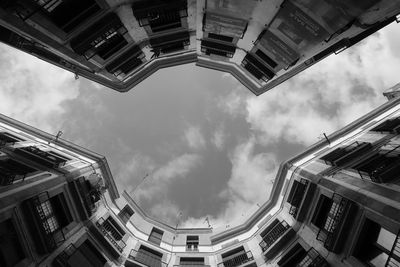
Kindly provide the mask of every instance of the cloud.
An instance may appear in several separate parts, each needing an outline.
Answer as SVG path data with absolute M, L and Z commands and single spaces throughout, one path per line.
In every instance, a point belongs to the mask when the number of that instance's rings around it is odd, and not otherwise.
M 212 137 L 211 141 L 215 146 L 220 151 L 224 149 L 224 147 L 226 140 L 227 137 L 223 126 L 219 126 L 215 131 Z
M 160 166 L 155 166 L 147 167 L 149 176 L 146 179 L 136 191 L 136 195 L 137 199 L 161 199 L 166 197 L 166 193 L 168 190 L 168 186 L 173 182 L 175 182 L 180 179 L 185 179 L 193 169 L 197 167 L 201 164 L 202 160 L 200 155 L 196 154 L 183 154 L 171 160 L 164 165 Z
M 278 166 L 277 162 L 272 154 L 264 153 L 255 153 L 255 146 L 258 145 L 256 138 L 252 137 L 235 147 L 235 148 L 229 156 L 233 166 L 230 178 L 225 189 L 219 193 L 219 197 L 223 199 L 227 199 L 228 203 L 224 212 L 218 216 L 205 215 L 200 218 L 189 217 L 182 225 L 188 227 L 208 227 L 204 220 L 208 217 L 213 227 L 217 227 L 229 225 L 231 227 L 239 222 L 243 222 L 246 219 L 258 208 L 257 204 L 262 204 L 269 198 L 269 194 L 272 189 Z
M 27 54 L 14 49 L 0 43 L 0 67 L 2 71 L 0 73 L 0 97 L 1 101 L 0 108 L 0 112 L 4 114 L 44 130 L 52 132 L 56 132 L 62 123 L 65 108 L 62 104 L 67 100 L 76 99 L 79 95 L 79 81 L 74 81 L 74 75 Z
M 199 127 L 191 126 L 184 130 L 184 136 L 185 140 L 190 148 L 197 150 L 204 149 L 206 145 L 206 142 L 202 133 Z

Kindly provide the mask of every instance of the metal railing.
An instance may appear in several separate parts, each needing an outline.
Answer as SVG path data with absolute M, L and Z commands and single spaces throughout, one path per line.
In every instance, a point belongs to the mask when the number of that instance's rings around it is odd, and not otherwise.
M 96 223 L 96 225 L 101 231 L 108 240 L 116 247 L 119 252 L 122 252 L 125 247 L 126 247 L 126 243 L 122 240 L 118 240 L 119 236 L 122 238 L 121 234 L 113 227 L 111 222 L 108 221 L 110 220 L 105 220 L 101 217 Z
M 259 244 L 263 251 L 265 251 L 281 237 L 286 231 L 290 226 L 288 225 L 286 221 L 282 221 L 274 226 L 267 234 L 262 237 L 263 239 Z
M 49 250 L 53 250 L 66 240 L 63 231 L 59 226 L 56 218 L 52 210 L 48 209 L 44 210 L 45 206 L 48 205 L 52 206 L 49 200 L 49 195 L 47 191 L 42 193 L 31 199 L 34 208 L 34 212 L 36 219 L 40 221 L 40 229 L 44 238 L 46 245 Z M 53 225 L 48 224 L 52 220 Z M 48 204 L 42 205 L 47 202 L 49 202 Z
M 385 267 L 399 267 L 400 265 L 400 230 L 397 235 L 391 250 L 388 258 L 386 262 Z
M 314 267 L 312 266 L 324 267 L 328 266 L 327 261 L 313 248 L 311 248 L 307 253 L 303 259 L 295 266 L 298 267 Z
M 324 247 L 329 248 L 331 247 L 333 239 L 336 237 L 336 232 L 337 226 L 341 224 L 344 218 L 343 216 L 343 212 L 348 202 L 348 200 L 337 194 L 334 194 L 332 198 L 333 201 L 329 212 L 325 222 L 324 227 L 320 229 L 317 235 L 317 240 L 324 242 Z
M 252 251 L 247 251 L 246 253 L 243 249 L 243 253 L 237 254 L 232 255 L 227 257 L 222 260 L 224 261 L 220 263 L 216 266 L 221 267 L 233 267 L 241 265 L 250 261 L 254 260 L 254 258 L 251 252 Z
M 173 265 L 173 267 L 210 267 L 210 265 L 200 264 L 190 264 L 182 263 L 178 265 Z
M 293 216 L 294 217 L 296 217 L 302 200 L 303 200 L 304 194 L 307 186 L 309 182 L 307 180 L 303 179 L 301 179 L 299 183 L 298 181 L 295 186 L 293 194 L 292 194 L 290 199 L 288 199 L 288 201 L 291 205 L 290 209 L 289 210 L 289 214 Z
M 75 244 L 70 244 L 54 259 L 53 264 L 57 267 L 68 267 L 70 266 L 68 263 L 69 258 L 75 253 L 77 252 L 77 248 L 73 245 Z
M 140 250 L 136 250 L 132 249 L 128 257 L 130 259 L 134 261 L 136 261 L 149 267 L 166 267 L 168 263 L 163 262 L 161 257 L 157 255 L 151 254 L 151 252 L 139 249 Z

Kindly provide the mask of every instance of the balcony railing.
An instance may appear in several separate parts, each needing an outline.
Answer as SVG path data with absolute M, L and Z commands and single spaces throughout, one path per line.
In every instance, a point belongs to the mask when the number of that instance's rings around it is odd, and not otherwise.
M 281 237 L 286 231 L 290 226 L 288 225 L 286 221 L 282 221 L 274 226 L 264 237 L 263 235 L 263 239 L 259 244 L 263 251 L 265 251 Z
M 200 264 L 189 264 L 183 263 L 185 264 L 173 265 L 173 267 L 210 267 L 210 265 Z
M 52 251 L 55 249 L 65 241 L 65 236 L 54 213 L 53 208 L 50 202 L 48 192 L 46 191 L 24 202 L 24 212 L 31 228 L 33 238 L 37 242 L 40 253 L 47 253 Z
M 96 225 L 101 231 L 104 235 L 114 246 L 119 252 L 122 252 L 125 247 L 126 247 L 126 243 L 125 242 L 121 240 L 118 240 L 114 237 L 120 235 L 120 233 L 113 227 L 112 227 L 110 223 L 106 223 L 106 222 L 107 221 L 102 218 L 100 218 L 96 223 Z
M 316 266 L 321 267 L 327 267 L 328 265 L 327 261 L 313 248 L 311 248 L 307 253 L 303 259 L 295 266 L 298 267 L 312 267 Z
M 385 265 L 385 267 L 399 267 L 400 251 L 400 230 L 396 237 L 395 241 L 393 245 L 390 253 Z
M 324 247 L 331 251 L 334 249 L 335 243 L 340 234 L 341 228 L 345 221 L 346 220 L 349 208 L 352 206 L 352 202 L 345 198 L 344 198 L 337 194 L 334 194 L 332 200 L 332 204 L 329 212 L 324 224 L 324 227 L 320 229 L 317 235 L 317 240 L 324 242 Z
M 69 258 L 75 253 L 77 252 L 77 248 L 73 245 L 75 244 L 71 244 L 63 251 L 54 259 L 53 264 L 54 265 L 57 267 L 69 267 L 70 265 L 68 263 Z
M 68 159 L 55 153 L 51 151 L 47 152 L 48 151 L 43 151 L 40 149 L 34 146 L 27 146 L 29 147 L 15 148 L 14 153 L 33 161 L 48 168 L 59 168 L 63 166 L 68 160 Z
M 239 266 L 243 264 L 251 261 L 255 259 L 254 258 L 251 252 L 251 251 L 244 252 L 243 250 L 243 253 L 237 254 L 232 255 L 227 257 L 223 259 L 223 262 L 218 264 L 217 266 L 220 267 L 232 267 Z
M 157 255 L 154 255 L 147 251 L 139 249 L 139 252 L 138 250 L 134 250 L 132 249 L 128 257 L 130 259 L 134 261 L 136 261 L 149 267 L 166 267 L 167 263 L 162 261 L 162 258 Z
M 289 210 L 289 214 L 290 214 L 294 217 L 296 217 L 302 201 L 304 196 L 305 191 L 309 182 L 305 179 L 301 179 L 300 182 L 296 181 L 293 185 L 292 191 L 287 202 L 291 204 L 291 206 Z

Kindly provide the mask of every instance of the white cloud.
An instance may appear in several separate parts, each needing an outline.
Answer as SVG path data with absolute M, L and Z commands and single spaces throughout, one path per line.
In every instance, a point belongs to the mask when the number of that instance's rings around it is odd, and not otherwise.
M 213 136 L 212 137 L 211 141 L 219 151 L 223 150 L 225 145 L 226 139 L 227 138 L 226 135 L 224 128 L 225 127 L 219 126 L 214 132 Z
M 136 191 L 136 195 L 137 199 L 143 198 L 147 199 L 156 198 L 160 198 L 165 197 L 166 190 L 168 186 L 173 182 L 180 179 L 185 179 L 194 168 L 200 165 L 202 161 L 200 156 L 196 154 L 184 154 L 177 157 L 166 163 L 165 165 L 156 167 L 150 170 L 149 175 L 146 179 Z
M 0 112 L 6 115 L 47 131 L 56 132 L 62 123 L 62 116 L 65 111 L 63 104 L 65 101 L 77 98 L 79 94 L 79 81 L 74 81 L 74 75 L 61 69 L 36 58 L 2 44 L 0 44 L 0 67 L 2 71 L 0 73 Z
M 206 145 L 206 142 L 202 133 L 199 127 L 195 126 L 189 126 L 184 132 L 184 136 L 185 140 L 190 148 L 197 150 L 204 149 Z

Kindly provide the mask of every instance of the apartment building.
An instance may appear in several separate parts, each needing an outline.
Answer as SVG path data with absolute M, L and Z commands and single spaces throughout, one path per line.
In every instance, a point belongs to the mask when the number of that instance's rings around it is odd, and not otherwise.
M 400 98 L 392 97 L 386 103 L 312 146 L 299 155 L 281 164 L 269 200 L 241 224 L 227 228 L 182 228 L 165 224 L 147 215 L 126 191 L 119 194 L 107 163 L 104 157 L 60 138 L 59 134 L 54 136 L 4 116 L 0 117 L 0 266 L 126 266 L 130 267 L 205 266 L 229 267 L 262 266 L 399 266 L 400 258 L 400 135 Z
M 0 41 L 55 65 L 120 92 L 126 92 L 161 68 L 190 63 L 194 63 L 199 66 L 230 73 L 256 95 L 260 95 L 332 54 L 337 54 L 367 37 L 392 22 L 399 21 L 400 7 L 400 0 L 349 0 L 345 1 L 285 0 L 260 1 L 256 0 L 130 0 L 126 1 L 116 0 L 1 0 L 0 5 Z

